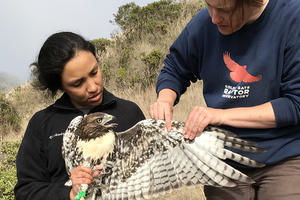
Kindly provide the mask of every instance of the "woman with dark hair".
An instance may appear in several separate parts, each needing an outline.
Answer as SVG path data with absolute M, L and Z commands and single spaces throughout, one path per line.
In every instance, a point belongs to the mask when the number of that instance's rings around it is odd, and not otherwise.
M 257 181 L 252 184 L 240 184 L 235 188 L 217 188 L 205 186 L 204 190 L 207 200 L 243 200 L 247 199 L 268 200 L 296 200 L 300 199 L 300 88 L 300 0 L 205 0 L 207 7 L 198 12 L 187 25 L 170 48 L 170 53 L 166 56 L 163 68 L 158 78 L 156 90 L 158 94 L 157 101 L 150 106 L 150 114 L 153 119 L 166 119 L 167 129 L 171 128 L 172 111 L 174 106 L 193 81 L 203 80 L 203 93 L 207 106 L 197 106 L 189 113 L 184 130 L 186 137 L 192 139 L 199 135 L 208 124 L 219 125 L 237 134 L 241 138 L 255 142 L 262 148 L 266 149 L 265 153 L 259 155 L 240 153 L 267 165 L 262 168 L 247 168 L 236 163 L 229 163 Z
M 53 104 L 46 108 L 36 113 L 30 120 L 20 147 L 16 160 L 18 181 L 15 187 L 15 199 L 20 200 L 30 199 L 33 200 L 49 199 L 64 200 L 73 200 L 78 192 L 79 184 L 90 184 L 99 173 L 83 166 L 79 166 L 71 172 L 72 187 L 68 187 L 64 185 L 69 178 L 65 168 L 65 164 L 62 155 L 62 144 L 63 134 L 72 119 L 79 115 L 89 114 L 95 112 L 104 112 L 112 115 L 116 117 L 117 126 L 114 131 L 124 131 L 145 118 L 141 110 L 135 103 L 115 97 L 103 87 L 101 70 L 96 58 L 94 45 L 79 35 L 69 32 L 61 32 L 52 35 L 47 39 L 40 50 L 37 62 L 33 63 L 36 67 L 35 73 L 41 89 L 49 89 L 54 96 L 59 89 L 65 93 Z

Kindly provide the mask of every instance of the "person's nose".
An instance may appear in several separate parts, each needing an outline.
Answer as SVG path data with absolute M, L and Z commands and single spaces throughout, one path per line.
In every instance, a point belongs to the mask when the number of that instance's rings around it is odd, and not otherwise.
M 98 87 L 96 81 L 92 79 L 89 79 L 87 82 L 87 91 L 90 93 L 96 92 Z

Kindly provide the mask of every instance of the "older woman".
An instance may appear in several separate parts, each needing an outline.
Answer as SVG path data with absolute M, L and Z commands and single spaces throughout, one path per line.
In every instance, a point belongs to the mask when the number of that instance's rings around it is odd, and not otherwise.
M 300 191 L 298 186 L 300 182 L 300 53 L 300 0 L 206 0 L 207 9 L 202 9 L 188 24 L 170 48 L 170 54 L 166 57 L 163 68 L 158 78 L 157 85 L 158 100 L 150 107 L 151 116 L 156 119 L 166 119 L 169 129 L 172 116 L 173 105 L 177 103 L 191 81 L 202 80 L 204 85 L 203 92 L 207 107 L 199 106 L 195 107 L 188 116 L 184 130 L 187 138 L 192 139 L 200 134 L 208 124 L 221 125 L 234 132 L 240 137 L 258 143 L 260 147 L 265 148 L 266 152 L 260 155 L 246 154 L 250 157 L 266 164 L 263 169 L 250 169 L 243 166 L 238 167 L 257 182 L 253 184 L 241 184 L 236 188 L 221 188 L 205 187 L 205 193 L 208 200 L 244 200 L 248 199 L 269 200 L 293 200 L 300 199 Z M 237 163 L 230 163 L 236 167 Z

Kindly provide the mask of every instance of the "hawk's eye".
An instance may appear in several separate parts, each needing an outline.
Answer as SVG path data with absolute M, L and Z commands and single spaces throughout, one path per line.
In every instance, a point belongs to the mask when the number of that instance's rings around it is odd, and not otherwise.
M 96 121 L 98 124 L 101 124 L 102 120 L 103 119 L 97 118 Z

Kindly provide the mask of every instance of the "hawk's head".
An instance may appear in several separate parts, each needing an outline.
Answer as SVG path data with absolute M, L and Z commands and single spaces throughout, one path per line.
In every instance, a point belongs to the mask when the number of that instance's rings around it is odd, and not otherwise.
M 114 119 L 114 116 L 104 113 L 100 112 L 96 112 L 88 115 L 85 117 L 83 119 L 79 125 L 75 133 L 81 140 L 87 140 L 99 137 L 105 135 L 108 131 L 111 128 L 117 125 L 116 123 L 108 123 Z

